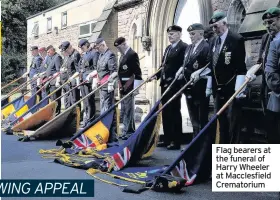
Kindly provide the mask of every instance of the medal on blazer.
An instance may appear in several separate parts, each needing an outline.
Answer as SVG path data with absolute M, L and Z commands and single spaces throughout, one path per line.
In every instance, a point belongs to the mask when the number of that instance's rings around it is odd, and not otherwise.
M 198 69 L 198 65 L 199 67 L 198 62 L 197 60 L 193 65 L 193 66 L 194 69 Z
M 127 70 L 128 68 L 128 66 L 127 65 L 123 65 L 123 70 Z
M 228 65 L 230 64 L 231 58 L 231 52 L 225 52 L 225 64 Z

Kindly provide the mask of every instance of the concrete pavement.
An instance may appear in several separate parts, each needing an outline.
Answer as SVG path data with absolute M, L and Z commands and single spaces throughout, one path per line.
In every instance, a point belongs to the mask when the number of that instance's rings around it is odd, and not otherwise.
M 46 141 L 18 142 L 16 136 L 9 136 L 2 133 L 2 178 L 5 179 L 92 179 L 84 170 L 75 169 L 60 165 L 55 163 L 51 160 L 42 159 L 40 154 L 38 153 L 39 149 L 46 149 L 55 148 L 55 141 Z M 78 198 L 81 199 L 116 200 L 132 199 L 139 200 L 169 200 L 173 199 L 184 200 L 186 199 L 191 200 L 237 200 L 243 199 L 250 200 L 277 200 L 278 198 L 277 193 L 215 193 L 211 191 L 211 182 L 186 188 L 180 194 L 160 193 L 152 191 L 146 191 L 140 194 L 130 194 L 122 192 L 122 188 L 104 183 L 97 180 L 95 182 L 95 198 Z M 177 157 L 180 152 L 178 151 L 168 151 L 163 148 L 157 148 L 152 157 L 141 162 L 150 165 L 162 165 L 169 164 Z M 32 198 L 32 200 L 43 199 L 47 199 L 45 198 Z M 52 199 L 70 199 L 68 198 L 54 198 Z M 20 199 L 18 198 L 2 198 L 5 199 Z

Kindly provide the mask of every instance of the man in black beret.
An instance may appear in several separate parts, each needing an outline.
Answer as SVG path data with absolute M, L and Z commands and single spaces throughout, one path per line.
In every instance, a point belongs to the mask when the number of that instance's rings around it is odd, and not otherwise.
M 125 38 L 121 37 L 115 40 L 114 45 L 118 50 L 121 54 L 119 62 L 119 68 L 118 72 L 119 82 L 119 87 L 121 98 L 133 90 L 134 86 L 138 81 L 142 80 L 142 74 L 138 55 L 132 48 L 127 45 Z M 134 95 L 131 95 L 125 99 L 121 104 L 121 109 L 123 113 L 123 122 L 124 126 L 121 139 L 125 140 L 129 138 L 131 134 L 135 132 L 134 111 Z
M 116 56 L 108 47 L 104 39 L 103 38 L 99 38 L 95 41 L 96 45 L 96 48 L 99 52 L 99 56 L 97 64 L 97 72 L 100 85 L 101 84 L 107 81 L 109 82 L 108 84 L 103 87 L 99 90 L 100 98 L 100 108 L 101 114 L 105 112 L 112 106 L 115 104 L 114 91 L 116 85 L 118 73 L 117 72 L 117 60 Z M 110 134 L 107 146 L 111 146 L 118 145 L 118 141 L 116 133 L 116 117 L 114 113 L 114 117 L 112 125 L 110 130 Z
M 60 46 L 61 52 L 63 52 L 65 56 L 64 61 L 65 65 L 59 70 L 63 73 L 61 73 L 60 80 L 62 84 L 66 82 L 68 80 L 71 82 L 63 87 L 64 93 L 65 93 L 71 90 L 71 92 L 64 96 L 64 100 L 65 108 L 69 107 L 78 101 L 79 101 L 80 97 L 80 92 L 78 88 L 72 90 L 77 84 L 79 84 L 79 76 L 78 78 L 79 72 L 79 68 L 78 64 L 80 60 L 80 55 L 78 51 L 72 47 L 72 46 L 69 41 L 63 41 Z
M 81 39 L 78 44 L 78 46 L 82 52 L 82 56 L 79 63 L 80 81 L 83 82 L 86 80 L 89 82 L 87 82 L 80 87 L 81 91 L 82 97 L 84 97 L 88 95 L 94 89 L 96 89 L 97 84 L 97 66 L 97 62 L 99 54 L 99 53 L 91 48 L 90 45 L 89 41 L 85 39 Z M 93 94 L 86 98 L 83 102 L 84 107 L 83 110 L 84 110 L 83 121 L 82 127 L 85 127 L 90 121 L 94 119 L 96 110 L 95 101 L 95 95 Z
M 188 45 L 181 40 L 182 33 L 182 27 L 175 25 L 168 27 L 167 31 L 168 37 L 170 43 L 165 50 L 162 60 L 161 69 L 155 76 L 149 80 L 160 79 L 161 93 L 163 94 L 174 79 L 177 71 L 183 64 L 185 52 L 187 46 Z M 181 94 L 169 104 L 162 112 L 163 129 L 164 133 L 164 138 L 163 142 L 159 142 L 158 145 L 160 147 L 167 147 L 167 149 L 172 150 L 180 149 L 181 142 L 182 138 L 182 127 L 181 104 Z M 170 91 L 163 97 L 162 102 L 164 104 L 179 90 L 180 86 L 180 82 L 175 82 Z
M 29 71 L 29 73 L 25 73 L 24 76 L 28 75 L 30 79 L 32 79 L 38 77 L 40 72 L 40 68 L 42 61 L 42 59 L 40 55 L 39 56 L 38 47 L 36 46 L 32 46 L 30 49 L 31 52 L 33 57 L 31 63 Z M 37 91 L 37 81 L 32 81 L 31 84 L 31 94 L 34 95 Z
M 185 53 L 184 62 L 182 66 L 175 75 L 179 80 L 184 79 L 184 84 L 189 82 L 191 74 L 207 65 L 210 61 L 210 48 L 208 43 L 204 39 L 204 28 L 202 24 L 196 23 L 189 26 L 187 30 L 189 32 L 192 44 L 187 47 Z M 208 120 L 208 112 L 209 98 L 211 92 L 207 91 L 212 89 L 206 87 L 207 85 L 207 79 L 201 79 L 193 85 L 187 87 L 184 93 L 186 97 L 187 105 L 193 129 L 193 136 L 196 136 L 203 127 L 207 124 Z

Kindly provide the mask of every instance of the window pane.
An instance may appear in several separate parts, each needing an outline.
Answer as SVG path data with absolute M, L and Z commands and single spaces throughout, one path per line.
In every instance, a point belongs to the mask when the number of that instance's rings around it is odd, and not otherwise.
M 90 32 L 90 24 L 85 25 L 81 26 L 80 27 L 80 35 L 89 34 Z
M 62 27 L 68 26 L 67 25 L 67 12 L 63 12 L 65 13 L 62 13 Z
M 47 30 L 50 31 L 52 30 L 52 19 L 50 18 L 46 19 L 48 20 L 47 23 Z

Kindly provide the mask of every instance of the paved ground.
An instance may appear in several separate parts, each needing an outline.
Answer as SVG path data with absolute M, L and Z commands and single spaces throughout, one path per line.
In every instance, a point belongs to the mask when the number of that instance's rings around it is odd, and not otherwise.
M 17 141 L 17 137 L 2 134 L 2 178 L 9 179 L 91 179 L 91 177 L 84 172 L 86 171 L 66 167 L 55 163 L 50 160 L 46 160 L 41 158 L 38 152 L 39 149 L 49 149 L 55 147 L 55 141 L 36 141 L 23 143 Z M 101 181 L 95 180 L 95 192 L 96 196 L 92 199 L 113 200 L 120 200 L 129 199 L 142 200 L 146 199 L 157 200 L 170 200 L 176 199 L 181 200 L 185 199 L 192 200 L 238 200 L 242 199 L 249 200 L 274 200 L 278 199 L 276 193 L 213 193 L 211 190 L 211 182 L 187 188 L 180 194 L 158 193 L 151 191 L 146 191 L 139 195 L 123 193 L 121 188 L 100 182 Z M 152 158 L 145 161 L 145 163 L 149 163 L 156 165 L 170 164 L 175 157 L 179 154 L 179 151 L 167 151 L 161 148 L 157 148 Z M 45 198 L 32 198 L 32 200 L 43 199 L 47 199 Z M 5 199 L 17 199 L 15 198 L 2 198 Z M 54 198 L 58 200 L 63 198 Z

